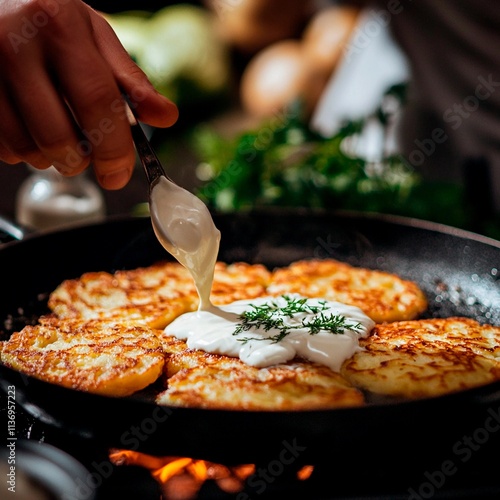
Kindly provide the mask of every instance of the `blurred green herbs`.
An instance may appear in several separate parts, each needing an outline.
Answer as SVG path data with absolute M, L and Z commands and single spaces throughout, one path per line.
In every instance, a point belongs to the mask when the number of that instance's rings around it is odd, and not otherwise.
M 382 153 L 375 159 L 356 154 L 356 145 L 367 126 L 379 126 L 386 133 L 392 115 L 381 106 L 373 115 L 361 120 L 346 123 L 333 137 L 326 138 L 312 131 L 301 117 L 300 106 L 285 113 L 266 121 L 256 128 L 231 139 L 224 138 L 207 125 L 200 126 L 193 135 L 193 147 L 200 160 L 196 175 L 203 183 L 196 193 L 213 209 L 220 211 L 237 211 L 266 206 L 300 207 L 355 210 L 407 216 L 443 223 L 456 227 L 475 230 L 473 207 L 467 205 L 464 191 L 459 185 L 426 182 L 400 154 Z M 497 226 L 491 224 L 477 231 L 496 236 Z M 389 89 L 388 96 L 402 100 L 402 88 Z

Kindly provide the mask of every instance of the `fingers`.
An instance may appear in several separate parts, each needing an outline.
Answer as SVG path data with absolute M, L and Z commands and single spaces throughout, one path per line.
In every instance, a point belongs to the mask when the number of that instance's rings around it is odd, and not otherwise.
M 90 158 L 86 155 L 80 155 L 69 165 L 67 161 L 69 153 L 78 147 L 79 138 L 74 121 L 64 101 L 55 88 L 45 68 L 40 65 L 41 58 L 26 51 L 22 60 L 18 59 L 9 65 L 10 81 L 6 83 L 7 90 L 3 92 L 0 101 L 2 121 L 0 125 L 0 135 L 9 146 L 13 154 L 38 168 L 45 168 L 52 164 L 65 174 L 76 175 L 88 166 Z
M 0 159 L 6 163 L 14 164 L 25 161 L 39 168 L 47 168 L 51 163 L 49 159 L 45 157 L 39 149 L 25 125 L 19 118 L 18 114 L 14 108 L 12 99 L 4 87 L 0 86 Z
M 179 114 L 177 106 L 172 102 L 152 88 L 150 82 L 141 70 L 136 66 L 126 73 L 116 76 L 117 80 L 127 97 L 136 115 L 140 121 L 148 124 L 154 127 L 166 128 L 171 126 L 177 121 Z
M 3 0 L 0 28 L 0 59 L 2 66 L 0 77 L 0 159 L 10 163 L 25 161 L 39 168 L 45 168 L 52 164 L 65 175 L 77 175 L 92 162 L 99 183 L 106 189 L 120 189 L 129 181 L 135 164 L 135 153 L 122 95 L 127 95 L 139 119 L 153 126 L 168 127 L 178 119 L 178 109 L 173 103 L 155 91 L 145 75 L 130 58 L 107 22 L 87 5 L 78 1 L 57 2 L 41 0 Z M 31 19 L 37 19 L 36 29 L 28 36 L 21 36 Z
M 124 110 L 122 96 L 109 65 L 100 53 L 93 38 L 89 33 L 93 28 L 85 8 L 85 17 L 75 19 L 68 16 L 58 16 L 54 20 L 57 36 L 49 38 L 45 44 L 51 66 L 56 74 L 60 89 L 74 115 L 83 136 L 76 148 L 72 149 L 66 160 L 66 164 L 71 168 L 71 162 L 79 163 L 81 157 L 90 156 L 99 184 L 108 189 L 120 189 L 130 180 L 135 162 L 135 154 L 128 122 Z
M 100 52 L 109 63 L 118 84 L 128 98 L 140 121 L 155 127 L 168 127 L 174 124 L 178 118 L 178 108 L 172 101 L 158 93 L 154 88 L 143 71 L 137 66 L 129 56 L 108 23 L 98 14 L 92 11 L 91 16 L 95 40 Z
M 0 76 L 0 139 L 2 158 L 10 162 L 22 160 L 42 169 L 53 163 L 64 175 L 77 175 L 92 162 L 99 182 L 107 189 L 119 189 L 129 181 L 135 162 L 135 155 L 128 123 L 125 116 L 120 89 L 107 62 L 100 53 L 93 38 L 93 31 L 86 5 L 75 1 L 60 3 L 27 0 L 21 3 L 13 0 L 6 0 L 2 5 L 2 22 L 0 26 L 0 59 L 3 67 Z M 25 26 L 33 19 L 37 20 L 37 28 L 25 36 Z
M 27 0 L 21 3 L 15 0 L 4 0 L 2 3 L 0 29 L 0 58 L 2 69 L 0 76 L 0 158 L 9 163 L 27 162 L 38 168 L 45 168 L 63 159 L 63 146 L 76 144 L 78 137 L 71 115 L 54 85 L 52 78 L 49 74 L 43 50 L 43 42 L 45 31 L 39 27 L 50 24 L 50 15 L 42 9 L 38 3 Z M 88 163 L 88 158 L 82 158 L 76 166 L 80 172 Z

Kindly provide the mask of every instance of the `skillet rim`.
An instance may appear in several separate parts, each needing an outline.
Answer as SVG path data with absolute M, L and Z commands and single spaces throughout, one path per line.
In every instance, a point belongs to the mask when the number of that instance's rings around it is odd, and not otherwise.
M 398 215 L 352 210 L 331 210 L 318 208 L 298 207 L 265 207 L 235 212 L 223 212 L 210 210 L 214 217 L 235 217 L 242 216 L 249 217 L 261 215 L 311 217 L 338 217 L 343 220 L 352 219 L 368 221 L 372 220 L 386 224 L 402 226 L 408 229 L 414 228 L 429 232 L 463 239 L 467 241 L 472 241 L 500 249 L 500 241 L 471 231 L 436 222 Z M 305 414 L 328 414 L 332 412 L 349 412 L 371 408 L 378 410 L 389 407 L 405 407 L 417 404 L 433 404 L 436 400 L 453 403 L 456 398 L 477 395 L 481 401 L 481 393 L 486 392 L 486 399 L 490 398 L 492 391 L 487 389 L 492 389 L 494 393 L 498 392 L 498 400 L 500 400 L 500 380 L 483 385 L 441 395 L 425 397 L 412 400 L 400 400 L 376 403 L 369 403 L 364 406 L 326 409 L 296 410 L 260 410 L 256 411 L 224 409 L 192 408 L 182 408 L 182 411 L 207 411 L 213 413 L 221 412 L 239 414 L 258 413 L 282 415 Z M 16 240 L 0 244 L 0 259 L 4 249 L 15 247 L 29 241 L 37 240 L 67 233 L 76 233 L 80 231 L 131 221 L 147 221 L 150 216 L 137 216 L 125 214 L 107 215 L 103 220 L 87 223 L 80 223 L 65 227 L 26 233 L 22 240 Z M 6 370 L 24 379 L 46 386 L 83 394 L 111 401 L 115 398 L 64 387 L 24 374 L 6 366 L 0 362 L 0 374 Z M 151 401 L 146 401 L 139 396 L 132 395 L 125 398 L 116 398 L 139 403 L 153 408 L 160 406 Z M 180 407 L 161 405 L 177 411 Z
M 214 217 L 250 217 L 269 214 L 274 216 L 321 217 L 330 217 L 343 219 L 374 220 L 385 224 L 402 226 L 406 228 L 413 228 L 476 242 L 500 249 L 500 241 L 471 231 L 436 222 L 398 215 L 351 210 L 331 210 L 319 208 L 297 207 L 264 207 L 232 212 L 211 211 Z M 0 258 L 4 249 L 21 245 L 28 241 L 37 240 L 57 235 L 62 235 L 99 227 L 104 227 L 133 220 L 149 221 L 149 216 L 139 215 L 118 214 L 106 216 L 103 220 L 90 223 L 81 223 L 57 229 L 52 229 L 35 232 L 25 232 L 23 239 L 10 241 L 0 245 Z M 42 382 L 51 386 L 55 384 L 20 374 L 21 376 Z M 460 394 L 475 391 L 480 388 L 476 387 L 457 392 Z M 330 410 L 295 410 L 290 413 L 316 411 L 322 412 Z M 486 387 L 498 385 L 500 391 L 500 381 L 486 383 Z M 416 401 L 435 400 L 436 396 L 420 398 Z M 370 407 L 379 406 L 387 407 L 386 403 L 366 405 Z M 415 402 L 402 400 L 395 403 L 400 405 Z M 436 397 L 441 398 L 455 395 L 456 393 L 440 395 Z M 249 410 L 221 410 L 225 411 L 242 411 L 246 413 Z M 11 369 L 0 363 L 0 368 Z M 335 411 L 344 410 L 344 408 L 336 408 Z M 158 406 L 152 402 L 151 406 Z M 71 391 L 75 389 L 65 388 Z

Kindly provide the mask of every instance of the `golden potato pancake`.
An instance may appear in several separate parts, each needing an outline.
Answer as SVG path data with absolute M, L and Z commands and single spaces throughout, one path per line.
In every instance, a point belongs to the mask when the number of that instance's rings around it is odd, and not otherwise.
M 1 359 L 4 364 L 25 374 L 56 384 L 70 388 L 108 396 L 126 396 L 144 388 L 158 379 L 164 366 L 164 352 L 156 331 L 147 327 L 135 325 L 127 325 L 101 320 L 90 320 L 62 319 L 46 317 L 40 319 L 40 324 L 33 326 L 27 326 L 20 331 L 13 334 L 8 341 L 2 342 Z
M 288 363 L 260 369 L 248 365 L 236 358 L 189 349 L 184 342 L 164 335 L 164 347 L 167 353 L 165 368 L 165 383 L 167 388 L 157 396 L 156 402 L 162 405 L 203 408 L 241 410 L 304 410 L 360 406 L 364 404 L 363 394 L 353 387 L 339 374 L 322 365 L 296 359 Z
M 288 363 L 265 368 L 252 367 L 236 358 L 189 349 L 183 341 L 174 338 L 161 331 L 179 315 L 197 309 L 199 300 L 191 274 L 177 262 L 162 262 L 146 267 L 112 273 L 92 272 L 62 283 L 50 296 L 48 304 L 54 317 L 42 317 L 38 326 L 27 327 L 3 344 L 1 359 L 5 364 L 33 376 L 69 387 L 114 396 L 129 395 L 147 386 L 163 374 L 164 388 L 157 397 L 157 404 L 186 407 L 245 410 L 304 410 L 360 406 L 366 404 L 363 392 L 410 399 L 435 396 L 477 386 L 500 379 L 500 327 L 479 324 L 468 318 L 416 319 L 427 307 L 426 297 L 417 284 L 391 273 L 352 266 L 332 259 L 319 260 L 301 260 L 271 272 L 263 265 L 239 262 L 231 264 L 217 262 L 211 296 L 214 305 L 224 305 L 239 300 L 295 293 L 308 297 L 336 301 L 359 307 L 378 324 L 367 339 L 360 339 L 361 350 L 343 364 L 340 375 L 324 366 L 297 358 Z
M 101 318 L 119 321 L 128 321 L 158 329 L 162 328 L 180 314 L 192 310 L 197 294 L 190 274 L 182 265 L 172 262 L 164 262 L 131 270 L 121 270 L 112 274 L 107 272 L 89 272 L 76 279 L 65 280 L 49 295 L 48 306 L 59 318 L 71 318 L 90 319 Z
M 322 298 L 359 307 L 377 323 L 414 319 L 427 308 L 427 301 L 425 295 L 416 283 L 402 279 L 396 275 L 386 272 L 354 267 L 345 263 L 330 259 L 324 260 L 305 260 L 297 261 L 286 267 L 276 269 L 272 274 L 268 294 L 279 295 L 290 293 L 296 293 L 313 298 Z
M 89 272 L 76 279 L 65 280 L 51 294 L 48 301 L 49 308 L 60 318 L 77 318 L 88 319 L 101 318 L 119 321 L 128 321 L 159 329 L 163 328 L 179 315 L 197 308 L 199 300 L 193 280 L 188 270 L 176 262 L 163 262 L 146 267 L 129 270 L 121 270 L 112 274 L 107 272 Z M 254 298 L 264 294 L 270 274 L 264 266 L 242 263 L 226 264 L 218 262 L 216 266 L 212 291 L 212 299 L 215 304 L 223 304 L 245 298 Z
M 271 274 L 269 270 L 264 266 L 259 264 L 251 264 L 240 262 L 229 264 L 221 262 L 217 262 L 215 267 L 214 278 L 211 293 L 211 299 L 214 305 L 224 305 L 238 300 L 253 299 L 267 295 L 266 291 L 270 280 Z
M 377 394 L 396 396 L 411 399 L 436 396 L 482 385 L 500 379 L 500 327 L 480 324 L 472 319 L 455 317 L 443 319 L 431 319 L 397 322 L 375 326 L 368 338 L 359 340 L 363 349 L 344 363 L 341 372 L 353 385 Z

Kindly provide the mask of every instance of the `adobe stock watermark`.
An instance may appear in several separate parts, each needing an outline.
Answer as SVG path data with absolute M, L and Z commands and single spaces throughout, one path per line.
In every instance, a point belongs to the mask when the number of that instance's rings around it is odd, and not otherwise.
M 247 482 L 248 488 L 255 492 L 256 496 L 264 494 L 268 487 L 275 482 L 278 478 L 284 474 L 288 467 L 297 461 L 297 460 L 306 449 L 306 447 L 299 445 L 294 438 L 291 443 L 285 440 L 282 443 L 283 447 L 276 459 L 272 460 L 264 467 L 259 467 L 252 475 L 248 477 Z M 241 492 L 237 495 L 235 500 L 249 500 L 252 498 L 248 492 Z
M 319 259 L 330 258 L 334 255 L 336 251 L 341 245 L 338 240 L 334 239 L 333 234 L 327 234 L 325 238 L 321 237 L 317 237 L 316 240 L 318 244 L 314 249 L 313 254 L 314 254 L 314 258 Z
M 235 8 L 239 7 L 243 0 L 214 0 L 210 3 L 218 16 L 221 17 L 228 13 L 232 12 Z
M 472 93 L 467 96 L 459 103 L 454 103 L 445 110 L 442 115 L 442 122 L 450 125 L 451 130 L 456 130 L 480 108 L 481 102 L 485 101 L 491 97 L 497 90 L 500 85 L 500 81 L 496 81 L 491 73 L 487 76 L 480 75 L 477 79 L 477 84 Z M 414 143 L 416 147 L 407 156 L 407 162 L 413 166 L 420 166 L 424 163 L 426 159 L 433 155 L 437 148 L 448 140 L 449 136 L 442 127 L 437 127 L 432 130 L 430 137 L 422 139 L 415 139 Z
M 270 120 L 266 126 L 259 129 L 255 138 L 251 142 L 241 145 L 237 153 L 239 157 L 243 159 L 244 163 L 250 164 L 256 160 L 259 153 L 266 150 L 273 140 L 273 137 L 276 130 L 283 126 L 293 113 L 287 106 L 280 113 L 276 113 Z M 223 170 L 215 178 L 210 178 L 210 175 L 206 175 L 203 169 L 198 170 L 198 177 L 202 180 L 210 182 L 203 188 L 205 193 L 209 197 L 213 197 L 218 193 L 230 187 L 233 179 L 241 174 L 243 166 L 241 161 L 237 160 L 231 160 Z
M 166 422 L 173 412 L 171 409 L 163 406 L 156 406 L 150 417 L 146 417 L 137 425 L 133 425 L 120 436 L 120 444 L 125 450 L 135 451 L 139 449 L 140 445 L 150 438 L 157 430 L 160 425 Z M 104 481 L 110 477 L 114 470 L 115 466 L 110 460 L 104 460 L 100 462 L 95 461 L 91 463 L 91 470 L 84 480 L 80 478 L 76 478 L 76 486 L 73 494 L 65 494 L 61 500 L 87 500 L 92 497 L 97 490 L 101 487 Z
M 430 471 L 425 471 L 423 481 L 417 486 L 408 489 L 408 500 L 424 500 L 432 498 L 440 489 L 444 487 L 449 478 L 458 473 L 461 465 L 466 463 L 490 440 L 492 436 L 500 431 L 500 406 L 495 409 L 490 407 L 487 411 L 487 415 L 482 424 L 469 434 L 462 436 L 452 447 L 452 455 L 443 461 L 437 469 Z
M 402 0 L 389 0 L 386 5 L 385 9 L 381 9 L 377 10 L 373 9 L 370 12 L 370 18 L 363 24 L 358 26 L 355 30 L 353 35 L 345 47 L 345 59 L 348 61 L 356 54 L 360 53 L 369 46 L 373 39 L 380 35 L 383 29 L 389 25 L 393 17 L 405 11 Z
M 9 32 L 7 36 L 10 43 L 15 54 L 19 54 L 20 47 L 24 46 L 37 36 L 41 29 L 45 28 L 49 23 L 51 18 L 53 18 L 59 14 L 62 5 L 69 3 L 72 0 L 39 0 L 40 9 L 35 11 L 30 17 L 24 16 L 21 19 L 21 24 L 19 32 Z
M 91 155 L 95 147 L 100 145 L 106 136 L 114 132 L 116 128 L 115 123 L 109 118 L 102 118 L 99 122 L 97 127 L 88 130 L 83 128 L 82 133 L 86 137 L 77 143 L 76 147 L 66 146 L 65 166 L 58 166 L 58 170 L 63 174 L 70 174 L 80 164 L 83 159 Z M 127 120 L 126 101 L 123 99 L 115 99 L 110 106 L 110 111 L 122 121 Z M 137 104 L 145 99 L 145 94 L 141 89 L 137 88 L 125 96 L 128 101 L 131 108 L 135 108 Z

